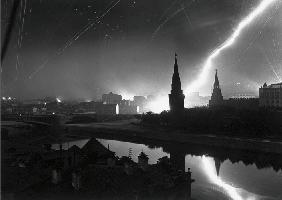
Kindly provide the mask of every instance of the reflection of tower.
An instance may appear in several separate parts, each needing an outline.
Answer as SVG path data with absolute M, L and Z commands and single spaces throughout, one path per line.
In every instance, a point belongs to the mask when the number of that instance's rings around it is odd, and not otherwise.
M 183 152 L 176 150 L 178 149 L 172 148 L 169 150 L 170 156 L 170 160 L 172 164 L 176 169 L 185 171 L 185 158 L 186 154 Z
M 169 99 L 170 111 L 174 113 L 178 113 L 184 111 L 184 99 L 185 97 L 181 88 L 181 83 L 178 70 L 177 55 L 178 54 L 175 54 L 175 58 L 174 71 L 172 78 L 171 90 L 171 94 L 169 94 Z
M 131 160 L 132 156 L 132 148 L 129 148 L 128 156 Z
M 220 159 L 219 159 L 215 157 L 214 156 L 215 165 L 217 176 L 219 176 L 220 169 L 221 163 Z
M 142 170 L 146 170 L 148 166 L 148 161 L 149 159 L 147 155 L 142 151 L 139 155 L 138 158 L 138 165 Z
M 217 70 L 216 69 L 215 79 L 214 83 L 213 90 L 212 94 L 211 99 L 209 102 L 209 106 L 212 107 L 219 106 L 223 104 L 223 97 L 221 91 L 217 74 Z

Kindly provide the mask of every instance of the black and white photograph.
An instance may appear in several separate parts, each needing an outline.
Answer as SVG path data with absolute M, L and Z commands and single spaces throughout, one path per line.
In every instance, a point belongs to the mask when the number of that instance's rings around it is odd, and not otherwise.
M 1 0 L 1 155 L 1 199 L 6 200 L 282 200 L 282 0 Z

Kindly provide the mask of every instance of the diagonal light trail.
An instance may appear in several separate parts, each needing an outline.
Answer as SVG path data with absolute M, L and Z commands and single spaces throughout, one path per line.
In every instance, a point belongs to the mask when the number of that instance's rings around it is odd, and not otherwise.
M 168 21 L 174 17 L 179 13 L 185 9 L 183 6 L 182 8 L 181 8 L 177 10 L 171 15 L 164 20 L 156 29 L 153 33 L 151 39 L 152 40 L 154 39 L 160 30 Z
M 181 7 L 181 8 L 178 9 L 170 15 L 160 24 L 158 26 L 155 30 L 152 35 L 151 40 L 155 39 L 155 38 L 162 27 L 169 21 L 177 15 L 182 11 L 186 12 L 185 11 L 185 9 L 190 6 L 195 2 L 194 1 L 190 2 L 188 5 L 184 6 L 183 4 L 181 5 L 180 3 Z M 179 1 L 175 1 L 171 7 L 169 7 L 169 9 L 176 3 Z M 162 20 L 163 16 L 163 14 L 161 17 Z M 167 12 L 166 10 L 165 13 Z
M 277 80 L 277 81 L 281 82 L 282 81 L 275 69 L 275 67 L 273 65 L 270 61 L 268 56 L 265 51 L 261 48 L 260 49 L 262 53 L 270 68 L 275 76 L 275 77 Z
M 112 6 L 106 9 L 106 11 L 95 20 L 88 22 L 84 27 L 74 34 L 72 38 L 68 40 L 64 46 L 56 51 L 53 57 L 48 58 L 34 71 L 29 75 L 29 79 L 31 79 L 48 64 L 50 60 L 56 56 L 60 55 L 68 48 L 72 45 L 74 41 L 75 41 L 84 34 L 91 29 L 94 25 L 99 24 L 104 17 L 118 4 L 119 4 L 121 0 L 117 0 Z M 113 0 L 112 2 L 114 2 Z
M 220 55 L 223 50 L 229 47 L 236 42 L 236 40 L 245 28 L 254 20 L 266 9 L 273 3 L 278 0 L 262 0 L 260 4 L 246 17 L 241 21 L 235 30 L 229 38 L 220 46 L 212 52 L 205 62 L 200 74 L 195 81 L 194 81 L 184 89 L 186 95 L 189 92 L 195 91 L 197 89 L 206 81 L 208 74 L 209 69 L 212 67 L 212 61 Z

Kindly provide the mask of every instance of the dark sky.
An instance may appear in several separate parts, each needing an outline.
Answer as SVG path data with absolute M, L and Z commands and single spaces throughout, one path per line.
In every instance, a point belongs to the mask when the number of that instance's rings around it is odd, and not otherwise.
M 112 91 L 117 93 L 134 95 L 169 94 L 174 58 L 174 51 L 178 53 L 181 77 L 183 89 L 197 77 L 204 61 L 212 51 L 228 38 L 241 19 L 248 15 L 261 1 L 254 0 L 111 0 L 21 0 L 21 5 L 18 11 L 16 24 L 13 30 L 12 38 L 5 58 L 2 64 L 2 77 L 1 81 L 2 95 L 8 95 L 23 98 L 34 98 L 46 96 L 61 96 L 65 98 L 83 98 L 88 99 L 99 98 L 102 93 Z M 278 44 L 282 42 L 282 9 L 276 8 L 282 4 L 279 0 L 252 23 L 242 34 L 234 45 L 226 50 L 216 60 L 207 81 L 199 90 L 201 94 L 206 95 L 210 94 L 215 68 L 219 69 L 219 78 L 225 97 L 240 93 L 257 94 L 259 86 L 265 82 L 278 82 L 282 77 L 282 46 Z M 1 32 L 3 36 L 12 2 L 8 0 L 1 0 Z M 93 24 L 87 28 L 83 29 L 89 23 Z M 72 37 L 79 33 L 83 33 L 78 37 Z

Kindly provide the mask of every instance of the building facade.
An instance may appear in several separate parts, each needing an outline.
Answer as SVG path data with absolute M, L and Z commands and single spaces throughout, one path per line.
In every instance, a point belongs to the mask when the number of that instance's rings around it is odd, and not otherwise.
M 101 115 L 115 115 L 119 114 L 119 104 L 101 104 L 101 106 L 97 107 L 96 108 L 96 114 Z
M 126 114 L 130 115 L 134 114 L 138 114 L 139 111 L 139 107 L 134 105 L 128 105 L 122 104 L 120 105 L 119 106 L 119 114 Z
M 134 96 L 134 100 L 132 101 L 134 101 L 134 105 L 139 107 L 139 113 L 141 113 L 141 114 L 145 112 L 145 106 L 147 102 L 147 101 L 146 97 L 142 96 Z
M 185 97 L 181 88 L 181 83 L 178 70 L 177 55 L 178 54 L 175 54 L 175 58 L 174 71 L 172 78 L 171 90 L 171 94 L 169 94 L 169 101 L 170 111 L 173 113 L 180 113 L 184 111 L 184 99 Z
M 266 83 L 260 88 L 259 89 L 259 106 L 262 107 L 267 107 L 282 108 L 282 81 L 281 83 L 273 84 L 269 85 L 269 87 Z
M 117 94 L 115 94 L 111 92 L 107 94 L 103 94 L 102 97 L 102 102 L 106 104 L 120 104 L 122 100 L 122 96 Z

